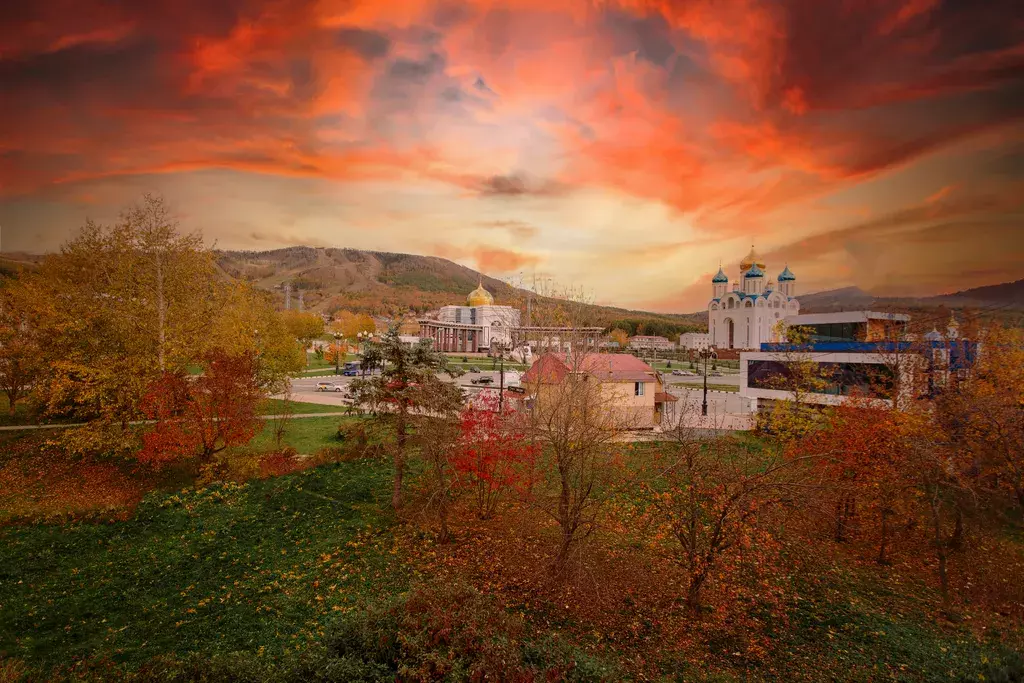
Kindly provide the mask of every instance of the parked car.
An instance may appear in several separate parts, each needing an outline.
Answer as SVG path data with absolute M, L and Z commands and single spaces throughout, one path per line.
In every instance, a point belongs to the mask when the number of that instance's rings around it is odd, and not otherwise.
M 482 376 L 475 378 L 471 379 L 471 384 L 492 384 L 494 381 L 493 377 L 489 376 Z
M 685 373 L 681 370 L 677 369 L 676 370 L 672 370 L 671 375 L 676 376 L 681 376 Z
M 316 386 L 316 391 L 321 391 L 326 392 L 330 391 L 337 392 L 342 392 L 346 385 L 330 382 L 318 382 Z
M 716 371 L 712 372 L 711 372 L 709 376 L 716 377 L 721 377 L 724 375 L 720 372 Z
M 467 369 L 469 373 L 479 373 L 482 371 L 476 366 L 471 366 Z

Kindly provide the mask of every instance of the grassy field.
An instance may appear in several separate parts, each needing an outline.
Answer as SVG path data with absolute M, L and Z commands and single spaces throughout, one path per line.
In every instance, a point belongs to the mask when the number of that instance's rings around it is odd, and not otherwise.
M 737 385 L 715 384 L 709 383 L 707 386 L 708 390 L 731 392 L 737 393 L 739 389 Z M 703 389 L 703 383 L 680 383 L 675 386 L 683 386 L 690 390 L 697 389 Z
M 387 488 L 388 468 L 366 461 L 325 467 L 275 479 L 148 496 L 130 521 L 112 525 L 86 523 L 63 526 L 33 525 L 0 530 L 0 653 L 45 666 L 89 655 L 136 665 L 158 654 L 245 652 L 275 656 L 316 641 L 332 616 L 366 597 L 378 597 L 404 588 L 407 577 L 392 549 L 388 518 L 375 497 Z
M 339 444 L 336 437 L 338 426 L 343 423 L 354 422 L 357 418 L 333 416 L 294 419 L 288 421 L 284 438 L 286 444 L 293 447 L 301 454 L 312 454 L 321 448 Z M 250 450 L 270 450 L 274 445 L 274 426 L 273 421 L 267 421 L 262 430 L 249 444 L 246 448 Z
M 814 570 L 772 577 L 792 590 L 781 619 L 772 619 L 752 642 L 710 613 L 692 629 L 673 602 L 642 603 L 644 593 L 672 593 L 671 565 L 659 565 L 644 549 L 601 530 L 589 571 L 561 585 L 544 580 L 550 525 L 529 526 L 528 506 L 487 523 L 456 517 L 456 543 L 434 544 L 430 518 L 413 511 L 400 525 L 387 506 L 392 468 L 386 460 L 359 459 L 269 479 L 148 493 L 127 521 L 63 524 L 25 523 L 0 527 L 0 673 L 24 671 L 29 681 L 56 678 L 49 669 L 83 659 L 107 661 L 115 672 L 151 665 L 155 658 L 200 658 L 190 674 L 157 676 L 145 680 L 238 680 L 244 670 L 246 680 L 403 680 L 472 678 L 461 662 L 494 657 L 491 666 L 556 663 L 552 680 L 1005 680 L 1020 680 L 1024 664 L 1017 655 L 966 624 L 947 624 L 935 618 L 933 588 L 926 582 L 832 558 L 815 558 Z M 289 421 L 284 440 L 304 454 L 338 444 L 337 426 L 354 418 L 321 417 Z M 335 653 L 304 673 L 280 673 L 313 651 Z M 421 667 L 401 675 L 394 659 L 412 651 Z M 660 445 L 626 446 L 637 465 Z M 256 450 L 273 445 L 270 423 L 249 447 Z M 760 619 L 756 599 L 742 607 L 752 628 Z M 462 581 L 478 587 L 480 594 L 446 593 Z M 740 437 L 751 450 L 760 446 L 754 437 Z M 415 460 L 409 493 L 416 489 Z

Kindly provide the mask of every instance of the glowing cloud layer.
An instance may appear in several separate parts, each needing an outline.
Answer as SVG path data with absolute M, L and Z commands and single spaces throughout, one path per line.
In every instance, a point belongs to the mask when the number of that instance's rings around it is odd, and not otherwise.
M 1024 32 L 1015 2 L 948 0 L 787 0 L 598 1 L 260 0 L 127 2 L 45 0 L 0 8 L 0 222 L 3 250 L 53 250 L 88 215 L 103 221 L 147 189 L 163 192 L 180 210 L 185 227 L 200 229 L 222 248 L 268 248 L 303 243 L 437 254 L 501 275 L 539 272 L 588 289 L 602 302 L 670 310 L 700 309 L 719 259 L 734 263 L 754 241 L 778 269 L 787 260 L 805 291 L 853 284 L 887 293 L 929 294 L 1024 277 L 1021 219 L 1024 190 Z

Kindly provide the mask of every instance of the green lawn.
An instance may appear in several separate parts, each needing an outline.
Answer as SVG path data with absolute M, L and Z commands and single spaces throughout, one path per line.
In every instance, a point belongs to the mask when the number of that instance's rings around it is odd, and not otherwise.
M 290 401 L 291 414 L 343 412 L 343 406 L 294 401 Z M 281 399 L 268 398 L 263 400 L 259 407 L 259 415 L 270 415 L 281 414 L 285 407 L 287 402 Z
M 720 384 L 715 384 L 709 383 L 707 386 L 708 390 L 731 392 L 738 392 L 738 386 L 734 385 Z M 680 383 L 675 386 L 683 386 L 689 389 L 703 389 L 703 383 Z
M 287 422 L 284 440 L 286 444 L 292 446 L 301 454 L 312 454 L 321 448 L 340 445 L 337 436 L 338 426 L 344 422 L 354 421 L 360 418 L 353 418 L 337 416 L 325 416 L 321 417 L 292 419 Z M 268 419 L 260 433 L 245 447 L 249 450 L 271 450 L 274 445 L 274 422 Z
M 111 525 L 94 523 L 18 526 L 0 530 L 0 654 L 21 659 L 34 666 L 67 664 L 76 657 L 106 657 L 120 663 L 136 664 L 160 654 L 247 652 L 272 656 L 309 645 L 334 615 L 351 607 L 361 597 L 380 597 L 404 588 L 407 574 L 391 551 L 390 518 L 382 513 L 376 496 L 387 489 L 388 467 L 371 460 L 323 467 L 276 479 L 224 485 L 173 494 L 149 494 L 131 521 Z
M 325 359 L 319 358 L 313 353 L 307 352 L 307 365 L 305 369 L 308 370 L 334 368 L 336 364 L 333 362 L 329 362 Z M 344 360 L 341 361 L 341 365 L 349 361 L 356 361 L 360 360 L 360 356 L 356 354 L 346 354 Z

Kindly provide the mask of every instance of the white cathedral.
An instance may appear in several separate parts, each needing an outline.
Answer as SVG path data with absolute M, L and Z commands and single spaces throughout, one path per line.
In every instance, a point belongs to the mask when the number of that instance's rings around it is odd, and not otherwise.
M 712 280 L 713 296 L 708 305 L 709 321 L 709 333 L 712 346 L 719 349 L 758 349 L 761 343 L 779 341 L 778 328 L 779 321 L 799 313 L 799 303 L 796 297 L 795 275 L 787 267 L 778 275 L 777 283 L 766 276 L 765 265 L 753 247 L 740 264 L 740 278 L 729 287 L 729 279 L 721 267 Z

